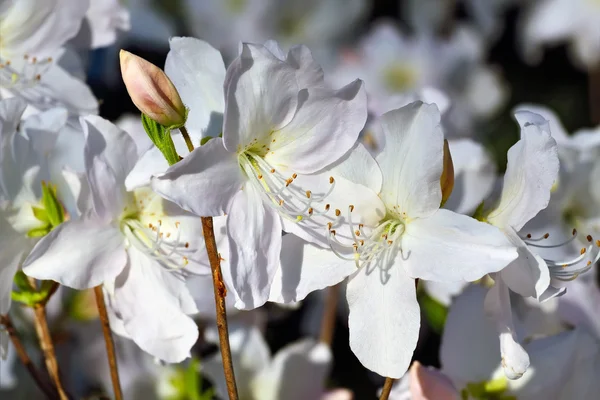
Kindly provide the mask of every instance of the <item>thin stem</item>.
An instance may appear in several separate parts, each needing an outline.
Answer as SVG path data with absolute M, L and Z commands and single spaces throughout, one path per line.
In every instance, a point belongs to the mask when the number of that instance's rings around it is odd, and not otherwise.
M 8 315 L 0 315 L 0 325 L 3 325 L 10 338 L 19 358 L 28 371 L 33 380 L 34 380 L 39 388 L 45 395 L 49 399 L 59 399 L 56 389 L 45 380 L 29 357 L 20 339 L 11 319 Z
M 33 307 L 35 316 L 34 323 L 36 331 L 44 357 L 48 372 L 55 385 L 61 400 L 67 400 L 68 397 L 60 379 L 60 373 L 58 363 L 56 359 L 55 351 L 47 321 L 45 308 L 45 304 L 38 304 Z
M 393 384 L 395 381 L 395 379 L 387 377 L 386 377 L 384 385 L 379 400 L 388 400 Z
M 323 314 L 321 322 L 319 341 L 330 346 L 332 342 L 335 330 L 337 311 L 337 306 L 339 294 L 339 284 L 328 288 L 325 301 Z
M 182 125 L 179 129 L 183 137 L 189 152 L 192 152 L 194 149 L 194 147 L 188 132 L 184 125 L 183 127 Z
M 212 274 L 216 308 L 216 315 L 220 346 L 226 383 L 230 400 L 238 400 L 238 396 L 229 341 L 228 328 L 225 302 L 225 298 L 227 291 L 222 276 L 220 264 L 220 256 L 218 253 L 214 233 L 212 217 L 201 217 L 204 237 Z
M 107 354 L 114 396 L 115 400 L 122 400 L 123 398 L 119 378 L 117 360 L 114 343 L 111 330 L 103 293 L 102 286 L 99 285 L 94 288 L 95 297 L 103 332 Z

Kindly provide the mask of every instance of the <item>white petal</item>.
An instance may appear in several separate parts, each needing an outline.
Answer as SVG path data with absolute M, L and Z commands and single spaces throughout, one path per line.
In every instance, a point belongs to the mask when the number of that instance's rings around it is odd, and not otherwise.
M 14 367 L 17 365 L 16 360 L 17 355 L 13 346 L 9 344 L 9 334 L 3 329 L 0 333 L 0 390 L 13 389 L 18 383 L 18 379 L 15 375 Z
M 41 239 L 34 248 L 23 264 L 23 270 L 27 275 L 40 280 L 53 280 L 72 288 L 80 290 L 94 287 L 106 281 L 113 280 L 123 269 L 126 263 L 126 255 L 124 247 L 124 239 L 115 225 L 105 223 L 96 219 L 82 219 L 65 222 Z
M 550 197 L 551 188 L 558 177 L 559 165 L 556 142 L 550 135 L 548 122 L 539 115 L 519 110 L 515 115 L 522 129 L 522 138 L 508 152 L 508 163 L 500 203 L 496 209 L 489 214 L 488 219 L 492 224 L 501 227 L 511 227 L 518 231 L 541 210 L 547 207 Z
M 130 247 L 128 251 L 129 257 L 129 264 L 117 278 L 115 284 L 115 302 L 123 320 L 125 329 L 140 348 L 161 360 L 168 362 L 180 362 L 190 356 L 190 350 L 198 338 L 198 329 L 194 321 L 185 314 L 196 308 L 188 291 L 182 277 L 164 269 L 157 263 L 134 247 Z
M 331 365 L 332 355 L 329 347 L 312 339 L 306 339 L 290 344 L 279 350 L 268 367 L 260 371 L 251 383 L 253 398 L 264 400 L 277 400 L 283 398 L 294 400 L 317 399 L 322 395 L 325 381 Z
M 228 268 L 224 266 L 223 271 L 224 279 L 231 284 L 236 301 L 236 307 L 240 309 L 251 309 L 261 306 L 268 300 L 271 283 L 278 267 L 281 248 L 281 226 L 280 217 L 270 206 L 263 203 L 257 188 L 247 184 L 233 199 L 230 212 L 227 219 L 227 230 L 229 235 L 230 257 Z
M 484 312 L 484 301 L 487 290 L 481 285 L 470 285 L 454 301 L 450 307 L 446 320 L 442 337 L 440 352 L 440 359 L 443 372 L 451 378 L 457 387 L 462 387 L 467 383 L 487 381 L 499 363 L 500 355 L 497 332 L 493 324 L 486 316 Z
M 166 172 L 169 167 L 168 163 L 161 151 L 155 146 L 149 148 L 146 152 L 141 155 L 138 161 L 126 178 L 125 183 L 126 188 L 130 190 L 150 184 L 152 177 Z
M 385 377 L 400 378 L 408 369 L 418 339 L 420 324 L 420 310 L 416 298 L 415 281 L 405 274 L 401 265 L 395 265 L 387 273 L 375 267 L 371 272 L 364 268 L 357 272 L 348 282 L 346 294 L 350 311 L 349 318 L 350 340 L 350 347 L 361 363 L 367 368 Z
M 261 45 L 243 44 L 240 55 L 232 63 L 227 70 L 225 81 L 225 94 L 226 100 L 223 130 L 223 138 L 225 146 L 228 150 L 234 152 L 253 143 L 254 138 L 260 140 L 268 137 L 271 132 L 279 129 L 288 124 L 294 116 L 299 101 L 298 96 L 299 90 L 295 76 L 295 70 L 286 63 L 278 59 Z
M 245 178 L 242 173 L 235 154 L 229 152 L 225 149 L 221 138 L 214 138 L 204 145 L 195 149 L 192 153 L 176 164 L 172 166 L 162 175 L 152 178 L 152 188 L 163 197 L 175 203 L 184 209 L 201 216 L 213 216 L 224 215 L 230 208 L 234 197 L 241 189 Z
M 446 208 L 461 214 L 472 214 L 480 203 L 490 195 L 496 181 L 496 167 L 491 157 L 483 146 L 469 139 L 457 139 L 448 141 L 453 162 L 455 178 L 452 194 L 445 204 Z
M 600 292 L 594 280 L 586 282 L 580 278 L 568 284 L 566 294 L 560 298 L 558 311 L 563 320 L 574 326 L 579 326 L 587 329 L 598 337 L 600 337 L 600 307 L 597 306 L 600 304 Z
M 324 85 L 324 74 L 321 66 L 316 63 L 309 48 L 303 45 L 297 45 L 290 48 L 286 59 L 287 63 L 297 67 L 296 77 L 300 88 L 306 88 Z
M 499 273 L 503 280 L 511 290 L 525 297 L 532 296 L 538 298 L 544 293 L 550 284 L 550 275 L 548 267 L 545 261 L 538 255 L 531 252 L 527 246 L 514 230 L 508 228 L 505 232 L 510 241 L 517 247 L 518 254 L 518 258 L 511 263 Z
M 7 51 L 6 56 L 28 54 L 38 56 L 46 56 L 65 44 L 68 40 L 77 34 L 89 5 L 89 0 L 54 0 L 41 3 L 34 0 L 19 0 L 11 5 L 2 17 L 2 27 L 3 51 L 5 47 Z
M 473 281 L 479 279 L 487 273 L 495 272 L 503 268 L 516 258 L 517 254 L 516 249 L 499 229 L 464 215 L 457 214 L 448 210 L 440 209 L 434 214 L 426 218 L 417 219 L 406 224 L 402 238 L 403 262 L 407 272 L 411 277 L 437 281 L 456 281 L 460 280 Z
M 335 285 L 356 271 L 356 266 L 354 262 L 341 259 L 330 250 L 323 249 L 307 242 L 294 235 L 287 234 L 282 239 L 281 264 L 277 270 L 271 286 L 269 301 L 287 303 L 301 301 L 311 292 Z
M 137 161 L 137 148 L 132 138 L 125 132 L 107 120 L 96 116 L 81 117 L 81 121 L 86 139 L 84 154 L 86 171 L 92 196 L 95 211 L 101 218 L 113 218 L 118 216 L 122 213 L 125 202 L 125 190 L 124 183 L 127 176 Z
M 366 94 L 361 80 L 357 80 L 352 83 L 336 91 L 322 88 L 309 88 L 307 92 L 308 98 L 303 99 L 292 121 L 281 129 L 272 133 L 271 151 L 265 156 L 266 160 L 274 165 L 283 165 L 299 173 L 313 173 L 322 169 L 335 162 L 352 148 L 365 124 L 367 115 L 366 100 Z
M 90 2 L 90 6 L 86 14 L 86 21 L 89 25 L 89 34 L 90 38 L 89 46 L 93 49 L 106 47 L 114 43 L 117 39 L 118 35 L 118 31 L 126 31 L 130 29 L 130 18 L 129 11 L 116 0 L 95 0 Z
M 0 229 L 0 315 L 6 315 L 10 309 L 13 280 L 14 276 L 22 259 L 30 248 L 30 240 L 24 237 L 13 229 L 1 214 L 0 221 L 3 225 Z
M 530 362 L 529 357 L 527 353 L 518 341 L 517 335 L 513 323 L 509 289 L 498 275 L 495 284 L 488 292 L 485 299 L 484 308 L 487 315 L 495 321 L 499 336 L 502 365 L 507 379 L 518 379 L 523 375 L 529 366 Z
M 443 168 L 443 135 L 440 124 L 440 115 L 436 106 L 416 102 L 402 108 L 384 114 L 379 121 L 385 137 L 385 148 L 375 157 L 381 168 L 383 175 L 383 186 L 380 196 L 388 208 L 401 216 L 406 215 L 411 218 L 415 218 L 430 215 L 439 208 L 442 196 L 441 192 L 440 179 Z
M 174 37 L 169 40 L 170 48 L 165 64 L 165 71 L 176 87 L 184 104 L 190 109 L 186 123 L 187 128 L 205 136 L 217 137 L 221 133 L 222 125 L 222 116 L 225 106 L 224 102 L 223 85 L 225 78 L 225 67 L 220 52 L 202 40 L 189 37 Z

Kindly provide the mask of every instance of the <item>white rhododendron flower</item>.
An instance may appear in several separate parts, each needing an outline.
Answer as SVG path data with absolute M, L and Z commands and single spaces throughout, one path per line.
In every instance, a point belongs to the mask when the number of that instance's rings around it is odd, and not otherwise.
M 384 376 L 400 378 L 407 369 L 417 341 L 420 322 L 419 308 L 416 298 L 415 279 L 442 281 L 476 280 L 488 273 L 500 270 L 517 257 L 516 250 L 498 229 L 463 215 L 439 208 L 442 197 L 440 181 L 443 168 L 443 136 L 437 107 L 418 102 L 384 115 L 380 121 L 385 137 L 385 147 L 374 160 L 364 151 L 365 156 L 349 158 L 346 162 L 356 182 L 362 186 L 362 191 L 374 193 L 370 203 L 348 206 L 344 219 L 341 211 L 337 209 L 338 220 L 329 224 L 328 240 L 332 253 L 307 242 L 299 254 L 304 254 L 304 259 L 295 278 L 301 291 L 306 292 L 319 288 L 319 277 L 331 285 L 352 274 L 346 292 L 349 308 L 350 346 L 361 362 L 368 368 Z M 362 223 L 355 222 L 360 215 Z
M 228 69 L 225 79 L 225 108 L 222 138 L 213 138 L 152 181 L 153 188 L 165 198 L 198 215 L 205 216 L 227 215 L 227 233 L 229 237 L 229 252 L 220 253 L 227 263 L 224 267 L 224 278 L 230 281 L 238 308 L 255 308 L 267 301 L 274 274 L 280 264 L 282 221 L 299 224 L 317 214 L 323 213 L 327 196 L 335 187 L 334 178 L 321 174 L 311 179 L 311 175 L 321 171 L 332 165 L 353 146 L 366 120 L 366 100 L 361 81 L 356 81 L 338 90 L 330 90 L 324 86 L 322 72 L 305 46 L 292 47 L 285 60 L 280 59 L 282 51 L 271 42 L 266 45 L 243 44 L 239 56 Z M 315 189 L 319 184 L 329 187 L 325 194 L 318 194 Z
M 178 362 L 188 357 L 191 346 L 196 342 L 198 331 L 196 325 L 188 315 L 197 312 L 194 301 L 188 291 L 184 280 L 187 270 L 206 272 L 202 264 L 206 261 L 195 256 L 196 251 L 203 249 L 200 220 L 166 201 L 146 187 L 130 192 L 125 191 L 124 180 L 137 159 L 137 150 L 133 141 L 126 133 L 102 118 L 90 116 L 82 119 L 86 140 L 85 153 L 86 175 L 89 185 L 93 208 L 80 219 L 63 223 L 40 241 L 23 264 L 25 274 L 38 279 L 53 279 L 66 286 L 81 290 L 103 284 L 116 319 L 121 321 L 114 329 L 130 337 L 144 350 L 162 360 L 169 362 Z

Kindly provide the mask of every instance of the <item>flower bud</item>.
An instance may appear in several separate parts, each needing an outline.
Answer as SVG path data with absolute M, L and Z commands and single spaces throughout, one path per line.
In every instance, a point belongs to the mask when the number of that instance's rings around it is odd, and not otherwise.
M 443 169 L 440 181 L 442 193 L 442 197 L 441 206 L 443 206 L 446 202 L 450 196 L 453 190 L 454 184 L 454 172 L 453 163 L 447 139 L 444 141 Z
M 120 61 L 122 77 L 132 101 L 141 112 L 165 127 L 179 127 L 185 124 L 187 111 L 175 87 L 164 71 L 151 63 L 125 50 L 120 50 Z

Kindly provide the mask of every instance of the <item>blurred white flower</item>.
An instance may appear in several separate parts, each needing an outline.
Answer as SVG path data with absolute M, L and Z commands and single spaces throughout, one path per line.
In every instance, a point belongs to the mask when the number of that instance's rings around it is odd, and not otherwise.
M 530 62 L 539 62 L 542 56 L 542 51 L 539 47 L 565 42 L 569 42 L 571 55 L 575 64 L 590 71 L 597 66 L 600 61 L 600 3 L 595 0 L 540 0 L 532 5 L 522 22 L 522 42 L 525 59 Z
M 24 97 L 34 110 L 45 110 L 55 107 L 63 107 L 76 114 L 93 114 L 98 112 L 98 103 L 88 86 L 76 77 L 77 71 L 72 74 L 63 67 L 68 61 L 71 54 L 65 53 L 64 47 L 67 41 L 75 36 L 78 32 L 89 6 L 89 0 L 52 0 L 41 2 L 33 0 L 17 0 L 9 2 L 4 2 L 0 11 L 0 76 L 0 98 L 10 97 L 16 95 Z

